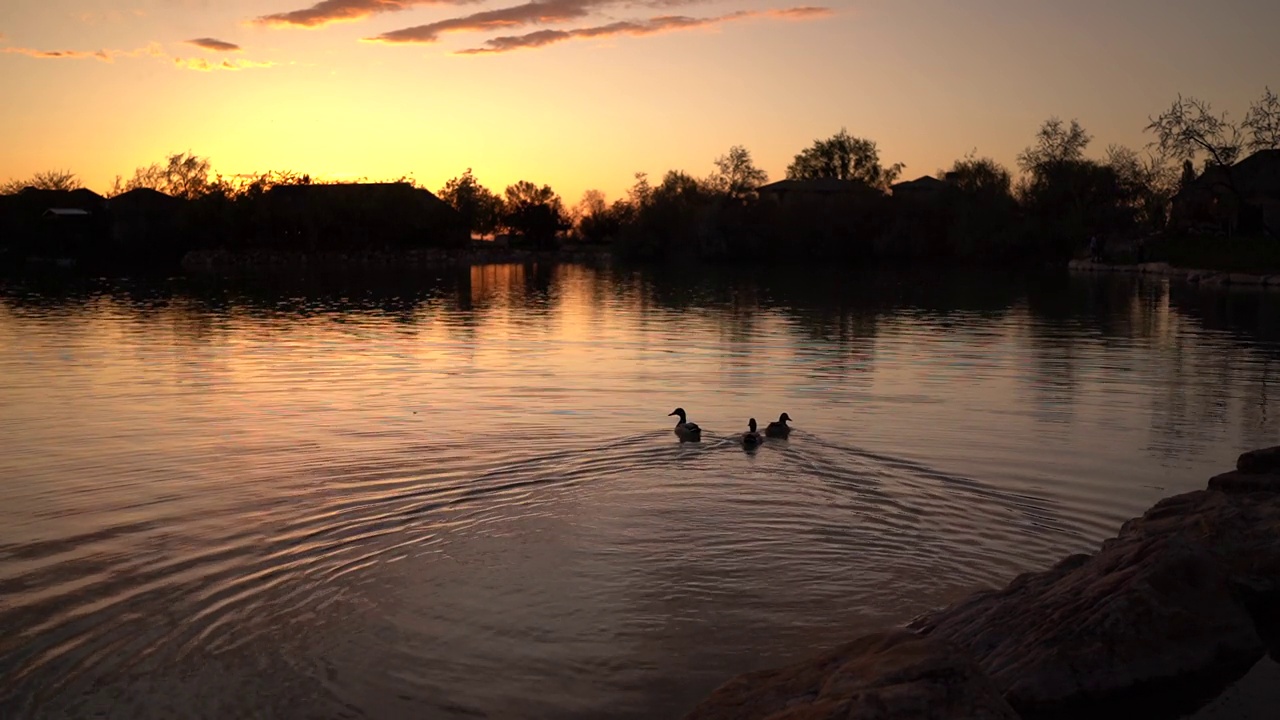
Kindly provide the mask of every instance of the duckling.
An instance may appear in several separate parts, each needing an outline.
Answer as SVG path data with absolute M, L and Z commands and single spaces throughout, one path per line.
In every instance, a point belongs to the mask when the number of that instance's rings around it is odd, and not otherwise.
M 763 439 L 757 431 L 757 422 L 754 418 L 750 418 L 748 423 L 749 427 L 749 431 L 743 434 L 741 438 L 743 446 L 748 449 L 757 447 L 762 443 Z
M 675 426 L 674 431 L 681 441 L 687 441 L 696 442 L 700 441 L 701 435 L 701 430 L 698 424 L 687 422 L 686 411 L 681 408 L 677 408 L 667 416 L 677 415 L 679 419 Z
M 791 419 L 787 413 L 782 412 L 778 421 L 769 423 L 765 431 L 766 436 L 771 437 L 788 438 L 791 429 L 787 424 Z

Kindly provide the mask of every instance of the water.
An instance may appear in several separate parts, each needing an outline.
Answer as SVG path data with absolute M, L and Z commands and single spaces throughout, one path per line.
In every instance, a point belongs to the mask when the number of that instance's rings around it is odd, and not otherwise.
M 731 674 L 789 661 L 1091 548 L 1161 497 L 1199 488 L 1244 450 L 1276 443 L 1280 414 L 1270 402 L 1280 350 L 1280 297 L 1119 278 L 1013 278 L 985 273 L 922 276 L 813 271 L 669 273 L 558 267 L 491 266 L 418 277 L 314 278 L 304 282 L 88 281 L 69 287 L 7 280 L 0 293 L 0 712 L 9 717 L 562 717 L 675 718 Z M 735 440 L 752 415 L 764 424 L 786 410 L 794 419 L 794 436 L 746 453 Z M 705 429 L 703 443 L 680 445 L 671 430 L 677 405 Z

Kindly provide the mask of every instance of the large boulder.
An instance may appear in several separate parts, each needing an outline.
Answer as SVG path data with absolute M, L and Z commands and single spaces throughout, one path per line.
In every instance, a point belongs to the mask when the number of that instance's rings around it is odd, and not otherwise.
M 1046 572 L 1023 574 L 1003 590 L 980 594 L 912 623 L 911 628 L 954 644 L 970 652 L 1023 717 L 1060 717 L 1141 710 L 1143 717 L 1173 717 L 1213 696 L 1255 663 L 1268 648 L 1277 655 L 1280 636 L 1280 477 L 1235 471 L 1213 478 L 1209 489 L 1163 499 L 1140 517 L 1124 523 L 1117 537 L 1105 542 L 1096 554 L 1071 556 Z M 1261 472 L 1270 470 L 1275 450 L 1242 456 L 1238 466 Z
M 1086 559 L 1074 556 L 1047 572 L 1021 576 L 1002 591 L 980 595 L 914 624 L 925 634 L 943 639 L 971 652 L 1022 717 L 1078 717 L 1099 712 L 1110 714 L 1122 708 L 1144 709 L 1147 717 L 1159 716 L 1151 701 L 1156 697 L 1173 713 L 1180 708 L 1191 709 L 1246 672 L 1266 651 L 1248 608 L 1235 595 L 1228 576 L 1212 554 L 1194 542 L 1172 539 L 1167 541 L 1143 540 L 1116 545 Z
M 1280 473 L 1280 446 L 1246 452 L 1240 455 L 1237 461 L 1237 470 L 1242 473 L 1261 474 Z
M 971 659 L 942 642 L 902 630 L 866 636 L 814 658 L 782 668 L 749 673 L 730 680 L 685 716 L 685 720 L 909 720 L 964 718 L 975 720 L 1015 720 L 1018 716 Z

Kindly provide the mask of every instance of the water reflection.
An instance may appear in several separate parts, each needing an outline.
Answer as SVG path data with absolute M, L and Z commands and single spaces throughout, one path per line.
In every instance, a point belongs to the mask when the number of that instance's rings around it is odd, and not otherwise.
M 730 674 L 785 660 L 1090 547 L 1162 496 L 1199 487 L 1244 449 L 1271 443 L 1280 428 L 1270 395 L 1276 382 L 1277 298 L 1136 279 L 811 271 L 602 269 L 568 265 L 502 265 L 426 272 L 215 281 L 178 278 L 62 281 L 5 279 L 0 294 L 0 619 L 17 632 L 0 639 L 0 716 L 125 713 L 138 718 L 190 713 L 378 717 L 387 715 L 636 718 L 675 715 Z M 797 419 L 792 437 L 743 453 L 739 438 L 748 416 L 770 421 L 784 410 Z M 680 405 L 705 429 L 702 444 L 678 444 L 665 414 Z

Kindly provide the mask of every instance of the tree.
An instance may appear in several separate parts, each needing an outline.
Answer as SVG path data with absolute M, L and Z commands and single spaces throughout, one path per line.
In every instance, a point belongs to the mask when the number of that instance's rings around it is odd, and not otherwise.
M 905 166 L 899 162 L 887 168 L 881 167 L 876 142 L 852 136 L 843 128 L 831 138 L 816 141 L 812 146 L 797 154 L 787 170 L 787 178 L 799 180 L 824 179 L 859 180 L 873 187 L 885 189 L 895 181 Z
M 735 199 L 743 199 L 752 195 L 756 188 L 768 182 L 767 172 L 755 166 L 747 149 L 739 145 L 732 146 L 727 155 L 720 156 L 714 162 L 718 171 L 712 175 L 710 182 L 717 190 Z
M 504 189 L 502 224 L 533 242 L 540 249 L 547 248 L 554 242 L 556 234 L 569 227 L 561 199 L 547 184 L 540 187 L 529 181 L 520 181 Z
M 10 180 L 0 185 L 0 195 L 5 195 L 18 193 L 27 187 L 31 187 L 42 190 L 68 191 L 82 188 L 83 184 L 75 174 L 66 170 L 52 170 L 37 173 L 28 180 Z
M 1034 231 L 1051 252 L 1070 254 L 1088 237 L 1095 233 L 1111 230 L 1128 230 L 1135 216 L 1130 202 L 1124 196 L 1119 179 L 1111 167 L 1085 157 L 1084 152 L 1092 138 L 1075 119 L 1068 124 L 1052 116 L 1041 127 L 1036 136 L 1036 143 L 1018 155 L 1018 164 L 1027 174 L 1018 187 L 1019 202 L 1038 225 Z
M 644 172 L 637 172 L 633 175 L 636 179 L 635 184 L 628 191 L 628 200 L 634 209 L 638 209 L 650 202 L 653 191 L 652 185 L 648 182 L 648 174 Z
M 1185 98 L 1179 95 L 1170 108 L 1154 118 L 1150 118 L 1145 130 L 1154 134 L 1156 139 L 1148 145 L 1158 148 L 1161 153 L 1175 159 L 1194 160 L 1201 155 L 1205 155 L 1205 165 L 1226 167 L 1234 164 L 1245 144 L 1244 136 L 1240 125 L 1230 120 L 1227 113 L 1215 114 L 1209 103 L 1193 98 Z
M 962 192 L 974 196 L 997 197 L 1007 197 L 1011 195 L 1012 180 L 1010 172 L 990 157 L 976 158 L 971 155 L 954 163 L 952 169 L 943 175 L 951 185 Z
M 588 189 L 572 213 L 580 239 L 590 242 L 602 242 L 616 235 L 620 229 L 622 216 L 616 209 L 623 206 L 617 203 L 612 208 L 607 204 L 605 194 L 598 189 Z
M 1280 102 L 1268 87 L 1261 98 L 1250 106 L 1242 123 L 1232 122 L 1226 112 L 1216 114 L 1209 103 L 1193 98 L 1178 96 L 1169 109 L 1151 120 L 1145 130 L 1154 134 L 1156 138 L 1149 144 L 1170 157 L 1191 161 L 1203 155 L 1205 169 L 1224 168 L 1213 185 L 1228 193 L 1228 203 L 1239 208 L 1244 199 L 1231 169 L 1244 149 L 1260 150 L 1280 147 Z M 1267 233 L 1276 234 L 1263 219 L 1263 228 Z
M 493 233 L 499 223 L 502 207 L 502 201 L 498 196 L 475 180 L 469 167 L 462 176 L 450 179 L 438 193 L 439 197 L 451 206 L 462 215 L 470 231 L 485 235 Z
M 1251 133 L 1249 146 L 1251 150 L 1280 149 L 1280 101 L 1268 86 L 1265 90 L 1263 96 L 1251 106 L 1241 126 Z
M 1036 144 L 1023 150 L 1017 157 L 1018 166 L 1028 174 L 1045 173 L 1055 166 L 1084 160 L 1084 150 L 1093 139 L 1074 118 L 1067 127 L 1058 117 L 1050 117 L 1038 131 Z
M 1105 164 L 1114 174 L 1119 195 L 1117 201 L 1133 209 L 1138 220 L 1154 231 L 1163 228 L 1168 215 L 1168 205 L 1178 186 L 1178 170 L 1163 157 L 1149 154 L 1142 156 L 1128 147 L 1112 145 L 1108 147 Z
M 597 189 L 588 189 L 584 193 L 581 199 L 572 212 L 573 219 L 580 221 L 582 219 L 600 215 L 608 211 L 608 207 L 605 194 L 601 191 Z
M 126 191 L 141 188 L 150 188 L 178 198 L 194 199 L 199 197 L 209 190 L 210 163 L 208 159 L 196 156 L 188 152 L 169 155 L 163 163 L 154 163 L 149 166 L 136 168 L 134 177 L 123 185 Z

